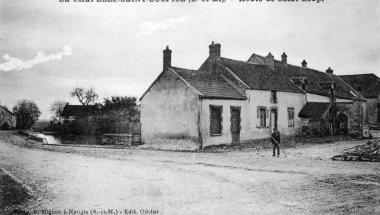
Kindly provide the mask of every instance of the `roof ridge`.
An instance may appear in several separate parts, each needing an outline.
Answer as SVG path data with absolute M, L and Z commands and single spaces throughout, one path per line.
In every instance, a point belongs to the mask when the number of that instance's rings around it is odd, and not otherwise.
M 170 66 L 170 68 L 175 69 L 179 69 L 192 71 L 199 72 L 203 70 L 197 70 L 184 68 L 180 67 Z
M 256 65 L 260 66 L 261 65 L 265 66 L 265 64 L 260 64 L 246 61 L 238 60 L 224 57 L 220 57 L 220 59 L 224 59 L 228 60 L 235 61 L 248 64 L 252 65 Z

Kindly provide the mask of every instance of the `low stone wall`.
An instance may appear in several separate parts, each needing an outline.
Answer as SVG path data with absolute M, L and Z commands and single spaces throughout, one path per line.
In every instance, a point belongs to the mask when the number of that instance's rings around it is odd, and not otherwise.
M 159 138 L 146 138 L 143 145 L 139 146 L 139 148 L 150 149 L 170 150 L 177 151 L 194 151 L 199 149 L 199 147 L 195 140 L 187 139 L 179 139 Z
M 123 145 L 130 146 L 135 144 L 136 142 L 133 134 L 103 134 L 102 137 L 102 144 L 111 145 Z

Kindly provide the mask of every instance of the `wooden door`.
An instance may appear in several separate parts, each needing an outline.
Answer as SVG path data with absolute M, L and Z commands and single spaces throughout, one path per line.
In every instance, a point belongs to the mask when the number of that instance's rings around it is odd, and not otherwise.
M 270 133 L 272 134 L 274 129 L 277 129 L 277 125 L 278 117 L 277 108 L 272 108 L 270 111 Z
M 238 144 L 240 141 L 240 135 L 241 125 L 240 127 L 241 120 L 240 113 L 241 111 L 240 107 L 231 107 L 231 119 L 230 117 L 231 126 L 232 144 Z

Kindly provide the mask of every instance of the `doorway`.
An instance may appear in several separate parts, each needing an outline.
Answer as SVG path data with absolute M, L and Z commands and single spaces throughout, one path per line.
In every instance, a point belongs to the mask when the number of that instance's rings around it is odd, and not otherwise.
M 270 109 L 270 133 L 272 134 L 274 129 L 277 129 L 278 119 L 278 111 L 277 107 L 273 107 L 271 108 Z
M 342 113 L 341 113 L 337 116 L 336 121 L 336 133 L 338 134 L 347 135 L 348 131 L 348 118 L 346 114 Z
M 239 144 L 240 142 L 240 135 L 241 125 L 240 127 L 241 119 L 240 115 L 241 113 L 241 108 L 239 107 L 232 107 L 232 105 L 230 110 L 231 112 L 231 116 L 230 120 L 231 124 L 230 130 L 231 129 L 232 140 L 232 144 Z

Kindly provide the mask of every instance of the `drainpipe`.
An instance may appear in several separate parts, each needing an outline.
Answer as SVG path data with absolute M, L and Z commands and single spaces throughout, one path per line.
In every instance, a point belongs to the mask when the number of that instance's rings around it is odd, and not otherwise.
M 197 118 L 198 132 L 198 143 L 199 149 L 202 149 L 203 147 L 202 139 L 201 126 L 201 121 L 202 105 L 202 101 L 199 95 L 198 100 L 199 98 L 198 105 L 198 114 Z

